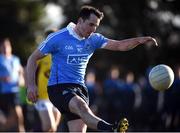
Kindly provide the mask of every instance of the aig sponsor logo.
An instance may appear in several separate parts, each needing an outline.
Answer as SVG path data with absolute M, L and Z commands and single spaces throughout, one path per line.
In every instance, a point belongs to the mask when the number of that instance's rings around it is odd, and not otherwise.
M 68 55 L 67 62 L 67 64 L 71 64 L 76 65 L 83 64 L 87 63 L 88 59 L 88 54 L 80 54 L 82 55 L 76 54 L 70 54 L 72 55 Z

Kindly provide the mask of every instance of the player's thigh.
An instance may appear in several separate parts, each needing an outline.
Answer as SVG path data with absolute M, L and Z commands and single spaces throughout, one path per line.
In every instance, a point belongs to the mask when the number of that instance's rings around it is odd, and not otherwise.
M 77 120 L 72 120 L 67 122 L 69 130 L 69 132 L 80 132 L 85 133 L 87 129 L 87 125 L 80 119 L 75 119 Z
M 86 114 L 89 109 L 88 104 L 79 96 L 77 95 L 73 97 L 70 101 L 68 107 L 69 105 L 69 110 L 73 113 L 74 113 L 80 116 L 81 117 L 83 115 L 85 115 L 85 112 Z

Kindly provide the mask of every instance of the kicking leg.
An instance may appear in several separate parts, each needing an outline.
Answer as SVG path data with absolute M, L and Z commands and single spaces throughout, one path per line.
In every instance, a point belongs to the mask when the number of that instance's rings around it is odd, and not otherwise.
M 93 129 L 96 129 L 104 131 L 113 131 L 113 125 L 106 122 L 93 114 L 93 113 L 90 109 L 87 104 L 82 98 L 78 96 L 74 96 L 70 101 L 69 104 L 69 108 L 71 112 L 76 114 L 81 117 L 82 121 L 87 124 L 87 126 Z

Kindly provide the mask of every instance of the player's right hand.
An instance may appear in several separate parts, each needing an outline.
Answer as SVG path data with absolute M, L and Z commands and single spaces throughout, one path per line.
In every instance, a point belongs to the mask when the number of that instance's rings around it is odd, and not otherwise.
M 38 97 L 37 86 L 29 86 L 27 89 L 27 96 L 28 100 L 34 103 L 37 101 Z
M 155 45 L 158 46 L 158 44 L 155 38 L 151 38 Z

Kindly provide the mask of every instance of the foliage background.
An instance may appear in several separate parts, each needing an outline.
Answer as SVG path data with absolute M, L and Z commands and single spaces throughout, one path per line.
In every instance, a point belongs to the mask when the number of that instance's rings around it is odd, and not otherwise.
M 5 1 L 0 1 L 0 36 L 6 36 L 10 37 L 13 44 L 13 52 L 21 58 L 23 65 L 26 65 L 27 58 L 42 40 L 42 36 L 44 32 L 48 25 L 43 24 L 41 20 L 42 20 L 45 15 L 45 6 L 50 3 L 53 3 L 61 7 L 63 11 L 63 15 L 65 18 L 62 24 L 58 28 L 65 26 L 71 21 L 76 22 L 77 14 L 81 6 L 85 4 L 89 4 L 95 6 L 104 12 L 105 17 L 102 22 L 101 26 L 100 26 L 97 31 L 110 38 L 117 39 L 123 39 L 131 37 L 150 35 L 156 38 L 159 44 L 158 49 L 150 44 L 138 47 L 137 48 L 127 52 L 114 52 L 99 50 L 95 53 L 88 66 L 93 66 L 97 69 L 106 71 L 109 67 L 110 64 L 120 64 L 132 70 L 138 74 L 145 73 L 147 66 L 154 65 L 162 63 L 172 66 L 179 63 L 180 41 L 179 35 L 180 31 L 180 11 L 178 6 L 180 2 L 177 0 L 105 0 L 107 1 L 99 0 L 7 0 Z
M 178 0 L 0 0 L 0 36 L 10 37 L 13 47 L 13 53 L 20 57 L 22 63 L 25 67 L 29 56 L 42 40 L 45 32 L 50 26 L 53 21 L 51 18 L 46 18 L 48 5 L 53 4 L 61 8 L 62 14 L 60 14 L 61 22 L 57 27 L 60 29 L 65 26 L 71 21 L 76 22 L 77 15 L 79 10 L 82 5 L 88 4 L 96 7 L 103 11 L 105 16 L 97 31 L 101 33 L 106 37 L 119 40 L 139 36 L 151 36 L 157 39 L 159 46 L 157 47 L 151 44 L 146 44 L 138 47 L 130 51 L 122 52 L 113 52 L 106 50 L 98 50 L 92 57 L 88 66 L 90 68 L 94 68 L 98 81 L 103 81 L 106 77 L 110 67 L 113 65 L 118 65 L 119 69 L 126 68 L 121 70 L 129 70 L 134 72 L 136 80 L 135 83 L 141 83 L 142 77 L 147 77 L 147 71 L 149 67 L 159 64 L 166 64 L 173 68 L 173 69 L 180 65 L 179 61 L 180 57 L 180 7 L 179 9 L 180 1 Z M 168 120 L 167 114 L 169 110 L 164 110 L 166 113 L 155 112 L 156 109 L 157 95 L 162 94 L 161 92 L 151 91 L 146 85 L 145 88 L 141 87 L 142 93 L 142 104 L 138 112 L 131 109 L 128 113 L 132 111 L 135 118 L 136 118 L 132 125 L 136 124 L 142 124 L 140 129 L 137 125 L 137 131 L 153 131 L 173 131 L 174 124 L 172 119 L 172 125 L 165 130 L 162 126 L 161 130 L 157 129 L 161 126 Z M 104 98 L 96 104 L 100 105 L 101 118 L 107 119 L 109 115 L 117 119 L 121 109 L 126 109 L 128 102 L 135 101 L 132 96 L 128 97 L 127 93 L 117 93 L 116 97 L 112 96 L 114 95 L 102 97 L 101 90 L 96 92 L 99 93 L 98 98 Z M 175 114 L 174 119 L 179 118 L 176 113 L 179 115 L 179 106 L 177 106 L 179 102 L 179 87 L 175 86 L 173 89 L 169 89 L 169 91 L 165 91 L 165 108 L 171 109 L 169 113 Z M 29 122 L 30 118 L 32 119 L 34 115 L 27 115 L 26 121 L 31 130 L 31 122 L 32 126 L 36 122 L 36 118 L 32 121 Z M 118 103 L 118 100 L 126 106 L 119 106 L 115 109 L 111 108 L 112 103 Z M 179 130 L 179 123 L 176 123 L 177 132 Z M 51 9 L 52 16 L 57 12 Z M 147 130 L 147 124 L 150 128 Z M 114 98 L 114 102 L 110 101 Z M 130 129 L 130 131 L 134 131 L 134 129 Z M 163 117 L 161 119 L 157 116 Z

